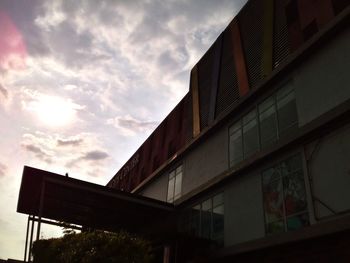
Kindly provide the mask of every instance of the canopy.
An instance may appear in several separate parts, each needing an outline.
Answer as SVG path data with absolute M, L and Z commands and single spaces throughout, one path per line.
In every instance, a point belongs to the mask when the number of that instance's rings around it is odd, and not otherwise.
M 50 219 L 94 228 L 110 230 L 123 229 L 133 232 L 142 233 L 148 232 L 155 228 L 159 230 L 164 223 L 172 221 L 175 214 L 175 209 L 173 205 L 164 202 L 99 185 L 57 174 L 31 167 L 25 166 L 23 172 L 17 208 L 17 212 Z M 168 224 L 164 229 L 170 229 Z

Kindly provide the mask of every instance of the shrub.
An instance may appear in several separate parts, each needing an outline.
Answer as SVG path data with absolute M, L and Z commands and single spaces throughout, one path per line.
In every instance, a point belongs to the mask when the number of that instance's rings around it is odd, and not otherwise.
M 152 262 L 153 257 L 151 253 L 151 246 L 149 242 L 141 238 L 133 236 L 125 232 L 113 233 L 98 231 L 93 232 L 87 232 L 76 234 L 75 233 L 66 235 L 60 238 L 56 238 L 44 240 L 35 241 L 33 245 L 33 251 L 34 263 L 118 263 L 148 263 Z

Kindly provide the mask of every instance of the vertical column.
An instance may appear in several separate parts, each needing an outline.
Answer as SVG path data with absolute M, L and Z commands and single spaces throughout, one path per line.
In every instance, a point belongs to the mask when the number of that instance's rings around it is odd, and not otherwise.
M 197 65 L 192 69 L 191 74 L 191 80 L 190 82 L 192 94 L 193 114 L 193 137 L 196 137 L 200 132 L 200 118 L 199 99 L 198 79 L 198 70 Z
M 209 116 L 208 124 L 209 122 L 209 124 L 213 122 L 215 118 L 215 114 L 216 102 L 218 87 L 219 83 L 220 63 L 221 54 L 222 48 L 222 44 L 223 34 L 221 34 L 215 43 L 214 50 L 214 58 L 212 70 L 212 80 L 210 94 Z
M 43 206 L 44 202 L 45 186 L 46 182 L 45 181 L 45 175 L 42 182 L 40 197 L 39 210 L 38 216 L 37 231 L 36 236 L 36 240 L 39 240 L 40 236 L 41 221 Z
M 32 222 L 31 227 L 31 231 L 30 238 L 29 247 L 28 262 L 31 262 L 32 250 L 33 236 L 34 228 L 34 224 L 35 218 L 33 215 L 31 218 Z
M 170 249 L 170 245 L 166 245 L 164 246 L 163 257 L 163 263 L 170 263 L 171 261 L 170 255 L 171 257 L 170 251 L 171 247 Z
M 274 0 L 264 0 L 263 21 L 263 43 L 262 64 L 262 77 L 264 78 L 270 74 L 272 70 L 273 60 L 273 28 Z
M 28 239 L 30 224 L 30 216 L 28 216 L 27 224 L 26 235 L 25 247 L 24 256 L 24 262 L 26 262 L 27 258 L 27 253 L 28 243 Z
M 234 62 L 235 64 L 237 75 L 237 79 L 239 90 L 240 97 L 244 96 L 249 90 L 248 74 L 247 73 L 246 63 L 243 50 L 241 36 L 239 27 L 237 19 L 234 19 L 231 24 L 231 29 L 233 45 Z

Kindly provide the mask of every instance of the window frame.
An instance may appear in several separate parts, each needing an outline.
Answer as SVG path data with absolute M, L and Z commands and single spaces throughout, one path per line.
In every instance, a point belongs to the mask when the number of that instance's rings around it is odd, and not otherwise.
M 196 231 L 195 235 L 202 238 L 207 238 L 214 241 L 218 242 L 220 245 L 224 245 L 225 221 L 225 198 L 224 191 L 221 191 L 209 196 L 208 198 L 202 199 L 194 204 L 189 208 L 190 214 L 190 225 L 194 221 L 192 215 L 192 211 L 197 210 L 199 211 L 198 217 L 198 225 L 195 227 Z M 214 215 L 214 209 L 219 207 L 222 206 L 223 208 L 223 226 L 222 235 L 217 235 L 219 236 L 214 237 L 214 219 L 213 221 Z M 203 230 L 203 212 L 207 211 L 211 212 L 210 213 L 210 218 L 209 237 L 204 235 Z M 222 199 L 219 203 L 214 206 L 214 198 L 222 194 Z M 209 209 L 204 210 L 203 208 L 203 204 L 207 202 L 211 203 L 210 204 L 210 209 L 208 210 Z M 198 207 L 199 209 L 196 208 Z
M 168 173 L 167 193 L 166 196 L 166 202 L 171 203 L 173 203 L 182 196 L 182 192 L 183 174 L 183 164 L 180 164 L 178 165 Z M 179 179 L 181 180 L 179 188 L 180 189 L 178 194 L 176 194 L 176 190 L 177 182 Z M 172 188 L 172 193 L 169 199 L 169 190 L 171 189 L 170 184 L 171 180 L 172 180 L 174 179 L 173 185 Z
M 279 233 L 284 233 L 294 231 L 293 229 L 288 229 L 288 219 L 299 215 L 301 216 L 306 215 L 308 223 L 300 227 L 299 230 L 313 223 L 313 216 L 311 208 L 312 204 L 310 203 L 309 196 L 309 187 L 305 167 L 304 160 L 305 157 L 303 153 L 298 151 L 278 159 L 277 161 L 267 166 L 260 170 L 260 174 L 262 197 L 263 217 L 264 223 L 265 235 L 273 235 Z M 281 166 L 282 163 L 287 162 L 291 160 L 296 157 L 300 158 L 299 162 L 299 166 L 296 170 L 289 171 L 287 175 L 278 174 L 278 179 L 274 179 L 271 181 L 276 181 L 280 180 L 282 187 L 281 194 L 283 199 L 282 204 L 282 210 L 283 214 L 278 220 L 272 221 L 268 221 L 265 208 L 265 194 L 266 192 L 264 188 L 265 186 L 263 173 L 271 169 Z M 301 177 L 303 182 L 302 185 L 304 189 L 304 196 L 305 208 L 299 211 L 291 213 L 287 215 L 286 208 L 286 203 L 285 188 L 283 178 L 290 176 L 294 176 L 301 171 Z M 278 222 L 283 221 L 283 230 L 277 233 L 269 232 L 268 225 L 271 223 Z
M 293 78 L 288 78 L 282 82 L 274 89 L 265 96 L 242 114 L 239 114 L 239 118 L 238 118 L 228 126 L 228 167 L 230 168 L 235 166 L 259 152 L 270 147 L 274 144 L 278 143 L 280 139 L 284 137 L 288 134 L 293 131 L 298 127 L 299 121 L 299 117 L 297 109 L 295 92 L 296 92 L 293 82 Z M 280 122 L 280 118 L 277 98 L 277 94 L 285 89 L 290 90 L 280 98 L 284 99 L 292 93 L 295 106 L 296 121 L 292 123 L 286 128 L 281 131 Z M 245 117 L 253 111 L 255 112 L 255 116 L 257 132 L 257 143 L 258 141 L 257 149 L 247 154 L 245 150 L 244 134 L 243 129 L 245 125 L 243 121 Z M 263 142 L 262 138 L 261 127 L 261 113 L 263 114 L 272 107 L 273 107 L 274 113 L 274 125 L 276 135 L 274 140 L 272 136 L 269 140 Z M 240 130 L 241 146 L 241 158 L 237 158 L 233 159 L 232 155 L 234 151 L 231 150 L 231 137 Z M 273 104 L 266 109 L 260 112 L 260 106 L 269 99 L 273 100 Z M 231 131 L 234 127 L 234 126 L 241 126 L 233 131 Z

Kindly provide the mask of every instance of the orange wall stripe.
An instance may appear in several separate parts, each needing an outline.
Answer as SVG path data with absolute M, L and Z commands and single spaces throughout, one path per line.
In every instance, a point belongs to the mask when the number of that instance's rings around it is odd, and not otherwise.
M 199 99 L 198 80 L 198 72 L 197 65 L 192 69 L 191 74 L 191 88 L 192 94 L 193 114 L 193 137 L 196 137 L 200 132 L 200 118 L 199 103 Z

